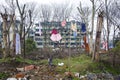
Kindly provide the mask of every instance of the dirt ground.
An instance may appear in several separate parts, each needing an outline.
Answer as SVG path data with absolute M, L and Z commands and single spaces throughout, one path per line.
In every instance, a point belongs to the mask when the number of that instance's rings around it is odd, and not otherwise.
M 49 66 L 50 65 L 40 64 L 34 66 L 38 66 L 40 68 L 38 69 L 34 69 L 27 71 L 19 71 L 15 68 L 20 68 L 31 65 L 32 64 L 28 64 L 23 62 L 18 62 L 14 59 L 16 58 L 14 58 L 8 62 L 6 62 L 0 63 L 0 72 L 6 74 L 8 74 L 7 77 L 0 79 L 1 80 L 5 80 L 9 77 L 15 77 L 17 73 L 18 74 L 21 73 L 26 76 L 30 78 L 32 80 L 60 80 L 61 77 L 63 79 L 65 76 L 62 74 L 58 74 L 58 72 L 56 72 L 56 67 L 55 65 Z M 44 50 L 40 50 L 32 52 L 28 54 L 26 54 L 25 58 L 28 59 L 39 61 L 39 60 L 48 59 L 49 57 L 54 55 L 53 59 L 54 58 L 61 58 L 65 57 L 69 55 L 68 53 L 68 49 L 65 50 L 67 51 L 63 51 L 65 52 L 61 54 L 61 52 L 57 51 L 50 53 L 49 51 L 45 50 L 45 52 Z M 76 53 L 75 53 L 72 55 L 76 55 Z M 44 52 L 44 54 L 42 53 Z
M 20 73 L 25 74 L 23 75 L 31 79 L 32 80 L 60 80 L 62 77 L 62 80 L 64 80 L 65 75 L 61 74 L 57 72 L 56 71 L 56 66 L 54 65 L 50 66 L 42 64 L 36 65 L 34 65 L 39 67 L 39 69 L 34 69 L 27 71 L 23 71 L 21 72 L 16 69 L 16 68 L 20 68 L 31 65 L 32 64 L 29 64 L 21 62 L 17 62 L 14 57 L 11 61 L 7 62 L 0 63 L 0 73 L 3 73 L 8 74 L 7 77 L 0 79 L 1 80 L 5 80 L 9 77 L 15 77 L 17 73 L 18 74 Z M 49 52 L 49 50 L 40 50 L 32 52 L 28 54 L 26 54 L 25 58 L 33 60 L 39 60 L 48 59 L 49 57 L 54 55 L 53 59 L 54 58 L 62 58 L 67 57 L 69 56 L 68 52 L 69 54 L 69 49 L 67 49 L 63 51 L 62 50 L 62 55 L 61 52 L 61 51 Z M 71 53 L 72 55 L 70 56 L 73 56 L 81 54 L 80 52 L 73 49 L 72 51 L 71 49 Z M 65 80 L 67 80 L 66 78 Z
M 1 80 L 5 80 L 9 77 L 14 77 L 18 74 L 22 74 L 26 77 L 31 79 L 32 80 L 57 80 L 63 76 L 59 74 L 55 71 L 56 66 L 54 65 L 50 66 L 46 65 L 33 65 L 39 67 L 39 69 L 36 69 L 36 68 L 26 71 L 19 71 L 15 68 L 21 68 L 22 67 L 32 65 L 30 64 L 22 63 L 18 63 L 14 61 L 12 61 L 8 63 L 7 62 L 3 63 L 0 63 L 0 71 L 1 73 L 5 73 L 8 74 L 7 78 L 0 79 Z

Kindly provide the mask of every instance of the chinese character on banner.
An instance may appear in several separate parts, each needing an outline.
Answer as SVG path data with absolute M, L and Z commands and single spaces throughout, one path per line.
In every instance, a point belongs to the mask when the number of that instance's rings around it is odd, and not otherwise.
M 61 23 L 61 25 L 63 28 L 66 24 L 66 21 L 64 19 Z

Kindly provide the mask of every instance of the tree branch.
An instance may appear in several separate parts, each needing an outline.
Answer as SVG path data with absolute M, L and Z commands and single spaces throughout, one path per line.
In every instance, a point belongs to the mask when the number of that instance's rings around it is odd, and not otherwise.
M 16 3 L 20 14 L 22 14 L 22 10 L 21 12 L 20 6 L 18 2 L 18 0 L 16 0 Z

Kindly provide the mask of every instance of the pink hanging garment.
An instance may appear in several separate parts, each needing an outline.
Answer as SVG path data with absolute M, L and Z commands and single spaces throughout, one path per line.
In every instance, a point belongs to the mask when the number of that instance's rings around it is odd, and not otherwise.
M 52 34 L 50 38 L 52 41 L 57 41 L 56 34 Z
M 66 21 L 64 19 L 61 23 L 61 25 L 63 28 L 66 24 Z
M 56 38 L 57 36 L 56 41 L 60 41 L 62 38 L 60 34 L 58 34 L 60 33 L 56 34 Z
M 107 47 L 108 44 L 107 41 L 104 41 L 103 44 L 103 50 L 104 48 L 107 52 L 108 49 L 108 45 Z
M 62 38 L 60 34 L 59 33 L 57 34 L 52 34 L 50 38 L 51 40 L 55 42 L 56 41 L 60 41 Z
M 55 41 L 59 41 L 63 38 L 61 36 L 56 29 L 53 29 L 51 33 L 51 35 L 50 39 L 55 42 Z
M 53 29 L 51 34 L 57 34 L 59 32 L 55 29 Z

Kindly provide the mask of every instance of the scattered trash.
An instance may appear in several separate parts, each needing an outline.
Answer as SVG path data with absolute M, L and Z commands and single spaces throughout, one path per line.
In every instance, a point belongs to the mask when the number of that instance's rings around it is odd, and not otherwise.
M 29 71 L 34 69 L 38 69 L 40 68 L 34 65 L 28 65 L 30 66 L 26 66 L 23 68 L 15 68 L 19 71 Z
M 59 66 L 63 66 L 65 64 L 63 63 L 58 63 Z
M 57 51 L 61 49 L 59 48 L 54 48 L 56 49 L 52 49 L 52 51 Z
M 9 78 L 6 80 L 18 80 L 15 78 Z
M 65 72 L 65 75 L 68 76 L 72 76 L 74 75 L 70 72 Z
M 80 78 L 81 79 L 86 80 L 87 79 L 87 75 L 83 75 L 85 76 L 81 75 Z
M 75 71 L 74 76 L 79 78 L 80 76 L 80 75 L 77 71 L 76 73 Z
M 26 78 L 9 78 L 6 80 L 29 80 Z

